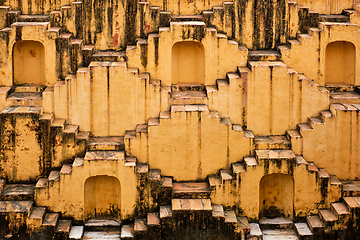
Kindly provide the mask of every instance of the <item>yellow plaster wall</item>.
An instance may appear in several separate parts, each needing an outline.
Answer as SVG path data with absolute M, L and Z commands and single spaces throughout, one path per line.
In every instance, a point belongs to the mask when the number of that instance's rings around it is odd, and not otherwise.
M 353 0 L 319 0 L 315 1 L 311 0 L 294 0 L 301 6 L 305 6 L 309 8 L 310 10 L 318 12 L 321 14 L 341 14 L 343 9 L 352 9 L 353 5 Z
M 147 132 L 136 132 L 136 138 L 125 139 L 126 147 L 128 153 L 137 157 L 138 162 L 149 163 L 152 169 L 161 169 L 162 175 L 169 176 L 173 176 L 177 181 L 186 180 L 204 179 L 210 174 L 215 174 L 221 169 L 229 168 L 231 163 L 238 161 L 244 156 L 250 154 L 251 139 L 244 137 L 243 132 L 233 129 L 233 125 L 228 125 L 228 120 L 221 120 L 217 113 L 210 112 L 206 109 L 199 111 L 184 111 L 179 107 L 174 107 L 170 115 L 164 118 L 160 117 L 160 124 L 155 126 L 149 126 Z
M 40 130 L 40 121 L 38 120 L 39 114 L 33 114 L 25 113 L 15 114 L 13 113 L 9 114 L 3 113 L 1 116 L 1 129 L 2 135 L 1 144 L 1 151 L 2 155 L 1 162 L 1 178 L 6 178 L 10 181 L 35 181 L 42 172 L 43 168 L 43 157 Z
M 332 175 L 336 175 L 339 179 L 353 179 L 358 178 L 360 171 L 358 164 L 360 160 L 359 156 L 359 138 L 359 111 L 354 111 L 346 110 L 340 107 L 340 111 L 335 109 L 335 105 L 331 105 L 330 109 L 335 118 L 325 118 L 325 124 L 316 125 L 313 130 L 306 131 L 302 131 L 302 154 L 308 161 L 312 161 L 319 167 L 325 168 L 328 173 Z
M 288 204 L 286 214 L 300 216 L 305 216 L 310 213 L 316 213 L 316 210 L 321 201 L 321 192 L 317 181 L 315 172 L 309 172 L 306 165 L 302 164 L 290 167 L 293 163 L 290 163 L 289 160 L 283 160 L 280 165 L 275 162 L 280 160 L 273 161 L 270 161 L 266 168 L 263 163 L 259 163 L 259 165 L 246 167 L 247 172 L 241 175 L 240 192 L 240 206 L 246 216 L 251 219 L 258 219 L 259 215 L 261 211 L 260 206 L 263 204 L 259 202 L 262 200 L 261 195 L 260 182 L 263 177 L 272 174 L 285 174 L 292 177 L 294 182 L 294 186 L 293 193 L 294 193 L 293 200 L 294 212 L 288 210 L 291 203 L 283 203 Z
M 283 62 L 288 66 L 293 68 L 297 71 L 303 73 L 309 80 L 313 80 L 321 86 L 325 85 L 326 81 L 325 77 L 326 75 L 326 51 L 328 44 L 335 42 L 347 42 L 352 43 L 355 47 L 355 85 L 359 84 L 359 76 L 360 62 L 357 60 L 359 44 L 359 38 L 357 29 L 357 25 L 350 23 L 320 23 L 319 26 L 320 30 L 316 28 L 311 28 L 307 31 L 312 37 L 298 37 L 301 44 L 291 44 L 291 50 L 281 50 Z
M 49 23 L 41 23 L 35 22 L 31 23 L 23 22 L 25 23 L 19 22 L 11 25 L 11 29 L 9 33 L 3 32 L 3 34 L 7 34 L 9 35 L 1 40 L 2 50 L 2 58 L 6 59 L 5 63 L 0 65 L 0 71 L 2 75 L 1 82 L 0 84 L 4 86 L 13 86 L 13 67 L 12 63 L 13 59 L 13 49 L 16 42 L 24 40 L 35 41 L 40 42 L 44 46 L 45 80 L 44 79 L 45 85 L 50 86 L 54 85 L 57 80 L 58 75 L 57 72 L 57 64 L 58 60 L 56 52 L 56 45 L 55 40 L 58 36 L 59 32 L 57 31 L 49 30 Z
M 111 161 L 101 160 L 90 161 L 85 159 L 83 166 L 72 167 L 72 174 L 60 174 L 60 181 L 53 181 L 49 182 L 49 186 L 45 189 L 35 190 L 35 201 L 42 206 L 48 206 L 49 211 L 60 212 L 65 216 L 70 216 L 77 220 L 85 220 L 84 212 L 85 208 L 85 197 L 89 197 L 85 193 L 85 183 L 90 177 L 101 176 L 107 176 L 116 178 L 120 183 L 121 192 L 118 193 L 120 197 L 120 211 L 121 219 L 125 219 L 131 216 L 134 212 L 136 201 L 138 195 L 137 190 L 137 179 L 134 167 L 124 167 L 124 158 Z M 99 195 L 97 200 L 101 202 L 107 202 L 108 200 L 105 195 Z
M 237 66 L 245 66 L 247 58 L 247 48 L 239 48 L 237 43 L 233 41 L 229 41 L 225 35 L 217 33 L 215 29 L 211 28 L 205 29 L 204 23 L 186 25 L 186 23 L 176 22 L 172 22 L 170 28 L 159 28 L 159 34 L 151 34 L 145 43 L 138 41 L 137 46 L 132 48 L 128 48 L 126 52 L 128 59 L 128 67 L 138 67 L 140 72 L 149 72 L 152 79 L 161 79 L 162 86 L 171 86 L 172 66 L 172 48 L 177 42 L 190 41 L 200 42 L 203 46 L 205 55 L 205 85 L 214 85 L 216 79 L 224 78 L 227 72 L 231 71 L 235 71 Z M 147 51 L 141 49 L 145 47 Z M 184 32 L 189 34 L 183 35 Z

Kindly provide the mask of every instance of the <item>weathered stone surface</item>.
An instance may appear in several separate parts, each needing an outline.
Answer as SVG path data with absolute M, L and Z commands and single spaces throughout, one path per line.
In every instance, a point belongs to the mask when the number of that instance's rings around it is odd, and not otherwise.
M 31 219 L 37 219 L 42 221 L 42 220 L 44 217 L 46 210 L 46 208 L 44 207 L 34 207 L 29 217 Z
M 203 182 L 180 182 L 178 183 L 173 183 L 173 194 L 190 193 L 207 193 L 210 191 L 209 186 L 207 183 Z
M 0 201 L 0 212 L 3 213 L 30 213 L 30 211 L 34 203 L 33 201 Z
M 124 160 L 124 152 L 120 151 L 88 151 L 85 156 L 84 159 L 86 161 L 113 161 Z
M 172 210 L 175 211 L 183 210 L 188 211 L 192 210 L 193 211 L 199 211 L 203 210 L 210 211 L 212 210 L 211 201 L 210 199 L 172 199 Z
M 69 234 L 70 233 L 72 221 L 70 220 L 66 220 L 60 219 L 62 220 L 59 220 L 56 230 L 56 232 L 60 232 Z
M 47 213 L 44 218 L 42 225 L 48 227 L 55 227 L 57 225 L 59 218 L 60 217 L 58 213 Z
M 121 238 L 131 238 L 135 237 L 133 235 L 133 226 L 129 225 L 123 225 L 121 229 Z
M 157 211 L 156 213 L 148 213 L 147 216 L 147 225 L 159 225 L 160 223 L 160 215 Z
M 71 229 L 69 236 L 69 239 L 81 239 L 83 235 L 84 231 L 84 227 L 82 226 L 72 226 Z
M 224 210 L 222 205 L 213 205 L 212 208 L 212 216 L 215 217 L 225 217 L 225 215 Z

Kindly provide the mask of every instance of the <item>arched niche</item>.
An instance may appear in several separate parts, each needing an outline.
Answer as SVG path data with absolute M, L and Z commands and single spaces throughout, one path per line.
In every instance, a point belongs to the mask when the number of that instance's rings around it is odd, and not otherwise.
M 84 191 L 85 219 L 100 217 L 112 217 L 120 219 L 121 215 L 120 209 L 121 199 L 121 190 L 120 183 L 118 179 L 114 177 L 103 175 L 91 177 L 85 181 Z
M 13 48 L 13 85 L 29 84 L 40 85 L 45 85 L 45 53 L 44 46 L 41 42 L 28 40 L 16 42 Z
M 172 48 L 172 84 L 183 83 L 193 83 L 204 84 L 205 76 L 205 57 L 204 48 L 202 44 L 198 42 L 192 41 L 182 41 L 174 44 Z
M 325 65 L 325 83 L 338 83 L 355 84 L 356 59 L 356 50 L 354 44 L 350 42 L 342 41 L 335 41 L 337 42 L 332 42 L 328 44 L 326 48 Z
M 294 182 L 292 176 L 285 174 L 276 173 L 276 174 L 265 175 L 260 182 L 260 207 L 259 205 L 260 213 L 260 217 L 282 217 L 293 218 L 294 193 Z

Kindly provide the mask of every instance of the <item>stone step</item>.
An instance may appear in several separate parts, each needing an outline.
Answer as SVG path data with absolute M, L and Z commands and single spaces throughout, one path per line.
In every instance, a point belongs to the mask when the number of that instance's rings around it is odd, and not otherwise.
M 20 22 L 50 22 L 50 15 L 20 15 L 19 17 L 18 15 L 17 21 Z
M 124 166 L 127 167 L 136 167 L 137 160 L 136 157 L 125 157 L 125 159 Z
M 220 180 L 221 178 L 223 185 L 225 181 L 229 181 L 233 179 L 234 178 L 232 174 L 232 170 L 228 169 L 222 169 L 218 172 L 220 172 Z
M 168 188 L 172 188 L 173 186 L 173 182 L 171 177 L 162 177 L 161 180 L 161 187 Z
M 359 208 L 360 206 L 360 199 L 357 197 L 343 197 L 344 200 L 346 204 L 348 210 L 351 211 L 353 209 Z
M 308 165 L 308 164 L 304 158 L 302 157 L 304 156 L 296 156 L 296 163 L 299 165 Z
M 173 185 L 172 194 L 173 198 L 209 198 L 210 196 L 210 188 L 208 183 L 204 182 L 180 182 L 176 183 L 173 183 Z
M 7 99 L 10 103 L 10 105 L 17 106 L 42 106 L 42 93 L 40 92 L 12 92 L 7 98 Z
M 259 164 L 258 163 L 255 157 L 244 157 L 245 167 L 246 165 L 246 168 L 247 172 L 249 168 L 255 167 Z
M 35 185 L 33 184 L 6 184 L 3 189 L 0 196 L 0 200 L 5 201 L 16 201 L 33 200 L 34 196 L 34 189 Z
M 126 60 L 126 53 L 123 51 L 116 51 L 110 50 L 106 50 L 104 51 L 97 51 L 91 56 L 91 60 L 94 61 L 101 61 L 118 62 L 125 62 Z
M 295 159 L 295 154 L 290 150 L 255 150 L 256 159 L 260 162 L 261 161 L 267 160 L 284 159 Z
M 24 85 L 19 85 L 15 86 L 14 91 L 15 92 L 21 92 L 25 93 L 25 92 L 29 93 L 38 92 L 43 92 L 46 87 L 47 86 L 40 85 L 26 84 L 22 84 Z
M 336 14 L 326 15 L 320 14 L 318 17 L 318 21 L 321 22 L 350 22 L 350 17 L 345 15 Z
M 147 223 L 145 218 L 140 218 L 142 219 L 135 219 L 134 222 L 134 227 L 133 231 L 136 232 L 142 232 L 147 231 Z
M 287 137 L 290 141 L 294 141 L 298 139 L 302 138 L 302 137 L 298 130 L 296 129 L 289 129 L 291 130 L 286 130 L 286 135 Z
M 245 217 L 237 217 L 237 225 L 236 229 L 237 231 L 241 230 L 240 231 L 245 233 L 245 235 L 249 234 L 250 230 L 250 225 L 247 218 Z
M 330 177 L 330 175 L 328 174 L 324 168 L 319 168 L 319 170 L 318 174 L 319 178 L 325 179 L 329 179 Z
M 148 172 L 148 179 L 154 181 L 161 181 L 161 170 L 157 169 L 150 169 Z
M 297 125 L 297 129 L 302 136 L 305 131 L 310 131 L 314 129 L 307 123 L 301 123 Z
M 119 240 L 121 236 L 121 235 L 120 231 L 85 231 L 83 235 L 82 240 Z
M 171 90 L 172 92 L 177 91 L 201 91 L 205 92 L 206 87 L 205 86 L 205 85 L 197 83 L 176 83 L 178 84 L 174 84 L 171 86 Z
M 68 134 L 73 134 L 74 136 L 77 135 L 79 128 L 79 127 L 80 126 L 76 125 L 67 124 L 64 129 L 63 133 Z
M 330 183 L 331 185 L 335 185 L 342 186 L 342 184 L 340 180 L 334 175 L 330 175 Z
M 268 50 L 258 50 L 254 51 L 249 51 L 248 54 L 248 60 L 251 61 L 280 61 L 281 59 L 281 55 L 278 51 Z
M 319 172 L 319 170 L 315 164 L 311 162 L 309 162 L 307 166 L 308 171 L 311 172 Z
M 331 92 L 330 95 L 330 103 L 333 104 L 335 103 L 340 104 L 360 104 L 360 94 L 356 92 Z
M 294 223 L 295 229 L 297 233 L 299 240 L 308 240 L 313 239 L 313 234 L 307 223 Z
M 43 221 L 42 226 L 49 228 L 54 228 L 54 230 L 56 226 L 57 226 L 60 215 L 59 213 L 47 213 L 44 218 Z
M 327 119 L 336 117 L 329 111 L 321 111 L 320 113 L 320 117 L 323 123 L 324 121 L 325 123 L 326 119 Z
M 291 49 L 296 48 L 297 45 L 298 47 L 301 43 L 299 40 L 295 39 L 289 39 L 291 40 L 287 40 L 287 44 L 290 48 Z
M 192 104 L 206 104 L 207 98 L 206 92 L 202 91 L 174 91 L 172 92 L 171 93 L 171 98 L 170 103 L 171 105 L 182 104 L 187 104 L 185 105 Z
M 291 149 L 291 143 L 286 136 L 281 135 L 279 136 L 256 136 L 255 139 L 255 149 L 258 150 L 276 149 L 281 150 L 286 150 Z
M 336 203 L 331 203 L 331 208 L 333 212 L 338 218 L 345 215 L 349 215 L 350 213 L 347 208 L 346 204 L 345 204 L 341 202 L 334 202 Z
M 354 85 L 345 83 L 326 83 L 324 87 L 332 93 L 335 92 L 354 92 L 356 88 L 355 87 Z
M 82 167 L 84 164 L 84 159 L 82 158 L 75 158 L 75 159 L 72 165 L 72 168 L 77 167 Z
M 46 211 L 46 207 L 34 207 L 31 212 L 29 218 L 27 218 L 27 227 L 30 229 L 37 229 L 42 225 L 44 217 L 45 217 Z
M 204 21 L 204 17 L 201 15 L 172 15 L 171 18 L 170 18 L 172 22 L 176 22 L 189 21 Z
M 46 207 L 34 207 L 29 217 L 29 219 L 32 219 L 41 220 L 41 223 L 45 215 L 46 211 Z
M 219 218 L 225 218 L 225 213 L 223 207 L 223 205 L 212 205 L 212 217 Z
M 172 210 L 175 211 L 212 211 L 211 201 L 210 199 L 206 199 L 202 198 L 204 199 L 172 199 Z
M 32 201 L 0 201 L 0 214 L 17 213 L 24 213 L 28 216 L 29 216 L 33 207 L 34 202 Z
M 291 219 L 280 217 L 272 218 L 262 217 L 259 221 L 259 223 L 261 227 L 261 229 L 268 229 L 285 228 L 289 228 L 293 225 L 293 221 Z
M 69 234 L 69 239 L 78 240 L 82 239 L 84 232 L 84 226 L 72 226 Z
M 64 119 L 56 118 L 52 121 L 51 126 L 51 127 L 56 128 L 60 128 L 64 129 L 66 124 L 66 120 Z
M 160 225 L 160 214 L 159 212 L 156 212 L 152 213 L 148 213 L 147 216 L 147 225 L 150 226 Z
M 38 189 L 45 188 L 47 187 L 48 179 L 46 178 L 39 178 L 39 179 L 36 184 L 34 189 Z
M 122 135 L 121 137 L 115 136 L 112 136 L 108 137 L 90 137 L 89 144 L 89 150 L 92 151 L 125 151 L 124 138 Z
M 227 210 L 229 211 L 224 211 L 225 221 L 225 223 L 230 223 L 236 225 L 238 221 L 237 220 L 236 214 L 235 211 L 231 210 Z
M 173 216 L 172 207 L 171 205 L 167 205 L 163 206 L 160 206 L 160 212 L 159 210 L 160 216 L 161 220 L 163 218 L 171 218 Z
M 344 197 L 353 196 L 360 196 L 360 181 L 341 181 L 342 183 L 343 188 L 342 189 L 342 193 Z
M 207 105 L 202 104 L 199 104 L 195 105 L 171 105 L 171 112 L 208 112 L 209 110 L 207 106 Z
M 331 209 L 320 209 L 319 211 L 319 215 L 321 219 L 325 222 L 334 222 L 338 220 L 338 218 Z
M 312 117 L 308 118 L 308 124 L 313 128 L 315 128 L 316 125 L 319 125 L 324 124 L 321 118 L 319 117 Z
M 121 222 L 122 221 L 112 218 L 95 218 L 87 221 L 84 226 L 85 227 L 85 231 L 116 231 L 120 230 Z
M 314 37 L 309 34 L 297 34 L 297 41 L 298 39 L 301 43 L 302 42 L 306 39 L 310 39 Z
M 123 160 L 125 159 L 125 155 L 123 151 L 87 151 L 84 158 L 85 161 L 114 161 Z
M 232 170 L 234 175 L 236 175 L 241 174 L 246 172 L 246 168 L 243 163 L 237 162 L 239 163 L 233 163 L 232 166 Z
M 59 181 L 60 179 L 60 171 L 54 170 L 55 171 L 51 171 L 48 178 L 48 181 Z
M 60 239 L 68 239 L 71 229 L 72 221 L 70 220 L 60 219 L 62 220 L 59 220 L 55 233 L 55 236 Z
M 310 228 L 312 231 L 312 232 L 316 231 L 315 232 L 321 231 L 325 226 L 324 222 L 322 221 L 318 215 L 314 215 L 312 216 L 308 216 L 307 219 L 307 223 Z
M 214 188 L 221 185 L 222 183 L 221 179 L 219 175 L 209 175 L 208 178 L 209 185 L 212 190 Z
M 148 164 L 140 163 L 136 165 L 136 173 L 139 174 L 147 174 L 149 171 L 149 166 Z
M 259 240 L 262 239 L 262 232 L 260 227 L 258 223 L 252 223 L 248 224 L 250 225 L 250 232 L 248 238 L 249 239 Z
M 262 230 L 263 239 L 267 240 L 267 239 L 288 240 L 299 240 L 297 234 L 294 229 L 265 229 L 267 230 Z
M 60 172 L 60 174 L 71 174 L 72 172 L 72 165 L 68 164 L 64 164 L 61 169 Z
M 134 229 L 135 228 L 131 225 L 123 225 L 121 229 L 121 239 L 130 239 L 134 238 L 134 233 L 133 235 Z

